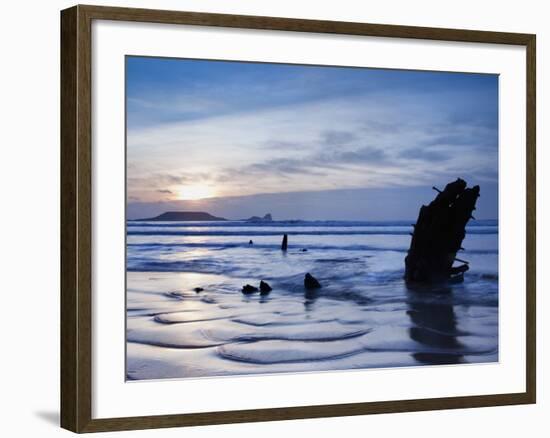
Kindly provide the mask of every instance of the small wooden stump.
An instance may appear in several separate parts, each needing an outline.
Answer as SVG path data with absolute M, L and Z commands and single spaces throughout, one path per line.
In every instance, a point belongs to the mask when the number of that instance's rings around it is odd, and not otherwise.
M 257 292 L 258 292 L 258 288 L 254 286 L 247 284 L 246 285 L 242 287 L 242 293 L 245 294 L 251 294 Z
M 262 295 L 266 295 L 270 293 L 272 291 L 272 287 L 266 282 L 262 281 L 260 281 L 260 287 L 259 287 L 261 296 Z
M 307 289 L 316 289 L 321 288 L 321 285 L 318 280 L 309 273 L 305 273 L 304 283 L 304 287 Z

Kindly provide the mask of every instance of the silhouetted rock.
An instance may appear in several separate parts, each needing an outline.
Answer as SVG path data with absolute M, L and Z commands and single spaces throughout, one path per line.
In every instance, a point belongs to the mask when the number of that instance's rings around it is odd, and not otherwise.
M 282 242 L 281 249 L 282 251 L 286 251 L 288 246 L 288 238 L 287 234 L 284 234 Z
M 205 212 L 178 211 L 173 211 L 171 212 L 166 212 L 158 216 L 151 218 L 143 219 L 139 219 L 139 221 L 226 221 L 226 218 L 216 217 Z
M 247 219 L 246 220 L 246 221 L 253 222 L 269 222 L 273 221 L 272 216 L 269 212 L 268 214 L 267 214 L 263 217 L 253 216 Z
M 270 285 L 262 280 L 260 283 L 260 293 L 263 295 L 267 294 L 272 291 L 272 289 Z
M 457 180 L 448 184 L 442 192 L 434 187 L 438 194 L 435 199 L 427 206 L 422 206 L 414 229 L 408 254 L 405 259 L 405 280 L 411 282 L 426 282 L 430 283 L 446 281 L 457 282 L 462 281 L 464 273 L 469 269 L 468 262 L 457 258 L 456 254 L 462 247 L 462 242 L 466 233 L 465 228 L 472 215 L 480 190 L 479 185 L 467 189 L 467 183 L 459 177 Z M 464 263 L 457 267 L 452 267 L 455 261 Z
M 248 284 L 246 284 L 246 285 L 242 287 L 242 293 L 245 294 L 251 294 L 257 292 L 258 292 L 258 288 Z
M 304 248 L 300 250 L 302 251 L 300 252 L 307 252 L 308 250 Z
M 197 287 L 193 289 L 196 293 L 199 293 L 203 291 L 204 289 L 200 287 Z
M 304 287 L 307 289 L 314 289 L 321 288 L 321 286 L 317 279 L 312 276 L 311 274 L 307 273 L 306 274 L 304 280 Z

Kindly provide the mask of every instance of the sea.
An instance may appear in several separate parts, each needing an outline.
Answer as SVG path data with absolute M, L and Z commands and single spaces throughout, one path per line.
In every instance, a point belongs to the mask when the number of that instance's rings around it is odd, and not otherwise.
M 478 220 L 470 222 L 459 258 L 470 262 L 462 284 L 410 287 L 403 281 L 404 261 L 410 243 L 413 221 L 269 221 L 161 222 L 127 221 L 127 276 L 126 305 L 127 323 L 126 380 L 171 379 L 258 374 L 312 372 L 412 366 L 454 366 L 498 361 L 498 220 Z M 257 287 L 262 279 L 273 288 L 268 295 L 241 293 L 242 287 L 247 284 Z M 303 286 L 305 273 L 313 275 L 322 286 L 310 291 Z M 283 234 L 288 234 L 288 250 L 281 251 Z

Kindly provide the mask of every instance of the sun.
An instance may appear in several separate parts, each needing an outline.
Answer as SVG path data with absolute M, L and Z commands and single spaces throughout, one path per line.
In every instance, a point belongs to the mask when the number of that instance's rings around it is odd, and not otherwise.
M 213 188 L 206 185 L 188 185 L 182 186 L 179 190 L 179 194 L 178 198 L 181 200 L 198 200 L 212 197 L 216 194 Z

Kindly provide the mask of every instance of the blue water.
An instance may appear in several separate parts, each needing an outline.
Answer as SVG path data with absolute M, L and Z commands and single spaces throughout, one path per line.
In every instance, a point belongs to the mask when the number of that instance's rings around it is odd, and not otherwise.
M 471 262 L 463 284 L 412 291 L 403 282 L 404 258 L 410 243 L 411 221 L 365 222 L 324 221 L 224 222 L 152 222 L 128 221 L 127 228 L 128 379 L 176 378 L 243 374 L 335 370 L 361 368 L 490 362 L 498 359 L 498 221 L 471 221 L 460 257 Z M 241 295 L 240 288 L 247 283 L 257 285 L 260 280 L 268 281 L 274 290 L 266 297 Z M 316 292 L 307 292 L 302 285 L 305 272 L 313 274 L 324 286 Z M 279 250 L 283 234 L 289 235 L 288 252 Z M 196 286 L 205 289 L 199 293 L 192 291 Z

